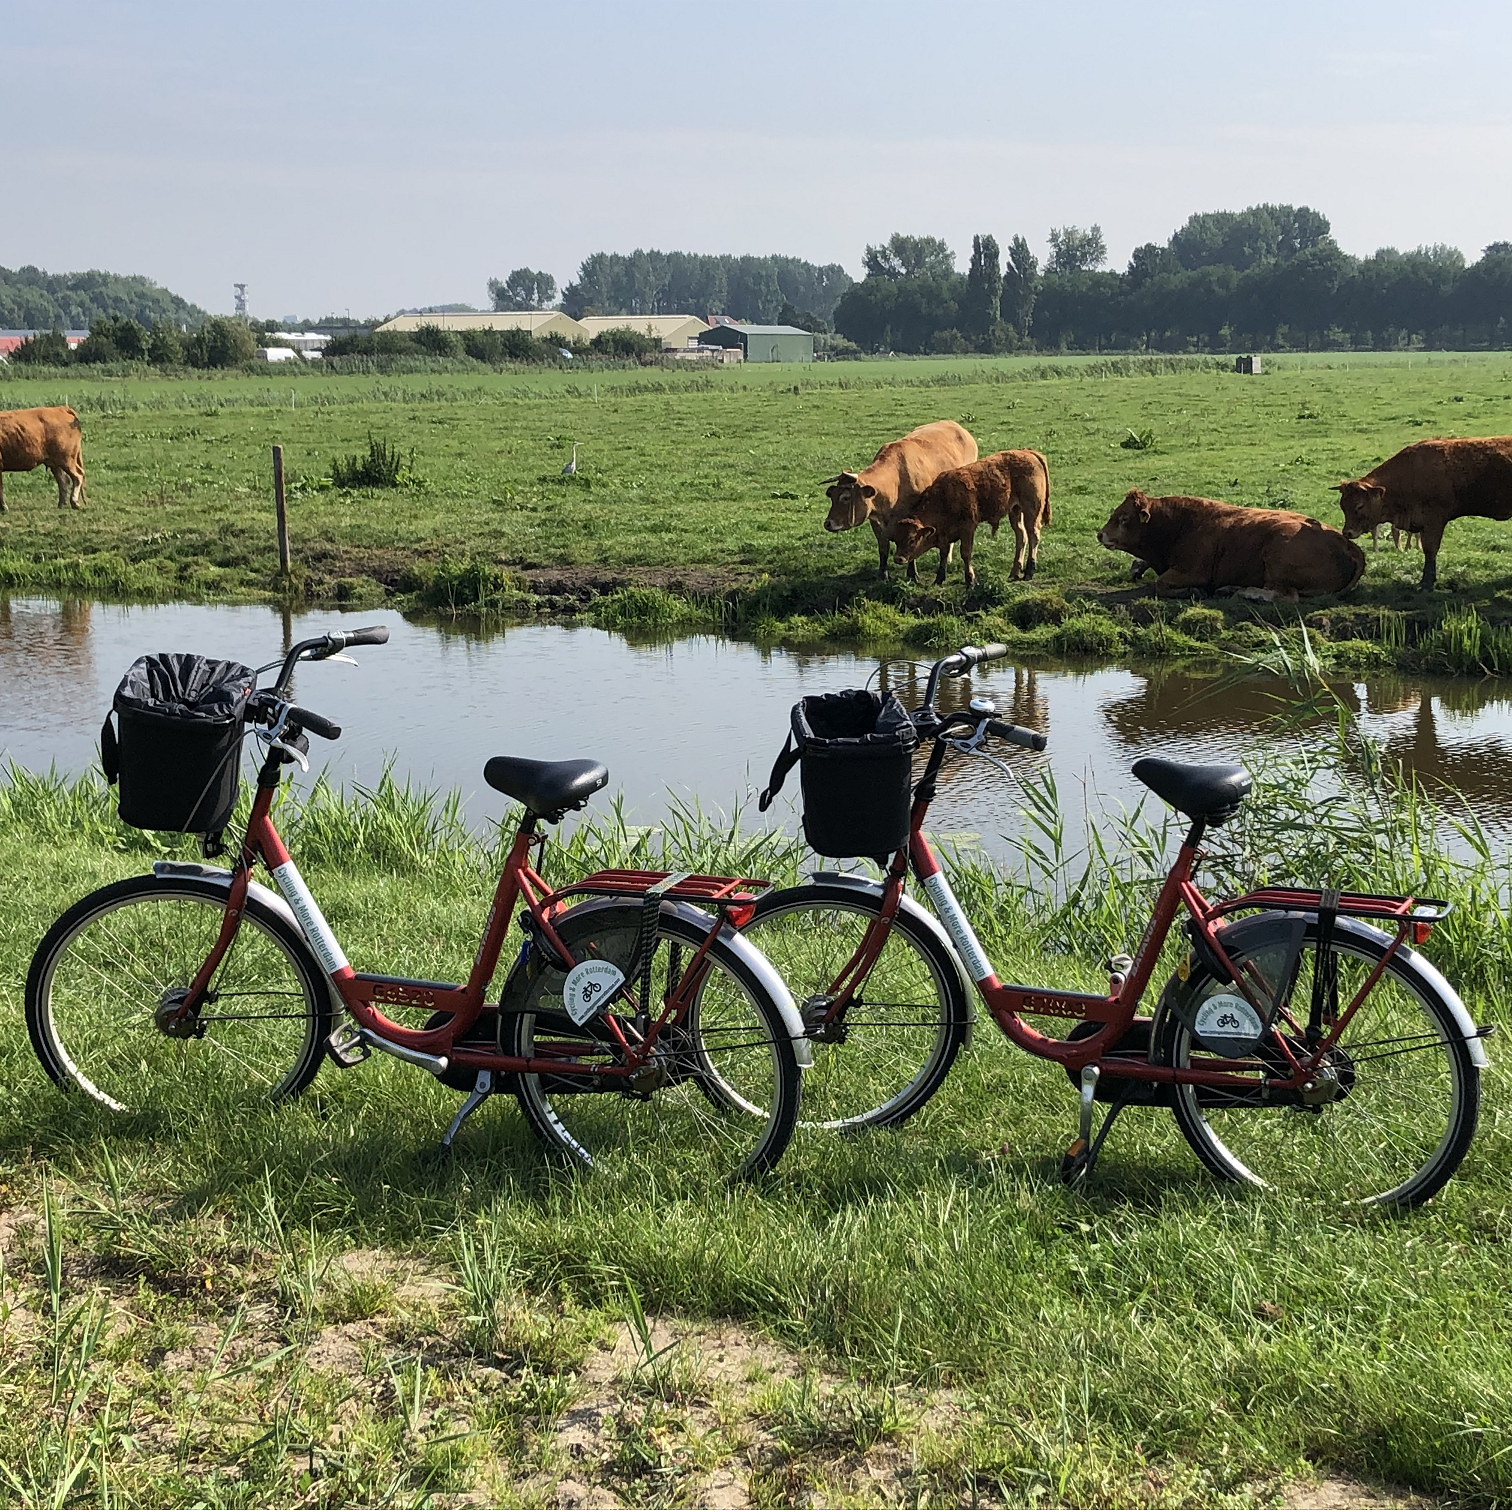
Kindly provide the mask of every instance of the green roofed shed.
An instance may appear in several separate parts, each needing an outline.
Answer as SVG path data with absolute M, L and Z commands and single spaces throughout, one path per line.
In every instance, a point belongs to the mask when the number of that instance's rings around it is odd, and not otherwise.
M 784 325 L 719 324 L 698 335 L 700 345 L 739 346 L 746 362 L 791 362 L 812 363 L 814 359 L 814 339 L 812 333 L 797 327 Z

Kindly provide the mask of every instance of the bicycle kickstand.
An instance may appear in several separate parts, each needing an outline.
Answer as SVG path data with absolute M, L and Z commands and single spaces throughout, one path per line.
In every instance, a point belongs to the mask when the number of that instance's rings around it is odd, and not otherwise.
M 1114 1099 L 1095 1137 L 1090 1139 L 1093 1104 L 1099 1073 L 1098 1066 L 1089 1066 L 1083 1069 L 1081 1076 L 1078 1136 L 1062 1159 L 1062 1180 L 1069 1185 L 1077 1184 L 1088 1177 L 1116 1118 L 1129 1104 L 1136 1090 L 1137 1083 L 1128 1080 Z
M 465 1121 L 494 1091 L 494 1073 L 487 1069 L 479 1069 L 474 1087 L 467 1096 L 451 1122 L 441 1142 L 441 1153 L 449 1153 L 456 1135 Z

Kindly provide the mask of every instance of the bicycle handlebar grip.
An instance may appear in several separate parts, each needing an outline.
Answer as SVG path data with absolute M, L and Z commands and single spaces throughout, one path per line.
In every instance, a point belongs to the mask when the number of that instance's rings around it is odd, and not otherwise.
M 987 726 L 988 733 L 1023 748 L 1035 751 L 1043 751 L 1047 745 L 1047 738 L 1044 734 L 1014 725 L 995 720 L 989 720 Z
M 340 738 L 342 732 L 341 727 L 310 710 L 290 704 L 288 716 L 290 722 L 296 724 L 304 730 L 328 740 L 335 740 Z
M 962 648 L 958 654 L 966 668 L 986 661 L 999 659 L 1008 655 L 1008 647 L 1002 643 L 990 643 L 984 646 L 969 645 Z
M 387 643 L 389 639 L 389 629 L 385 626 L 380 625 L 360 628 L 352 631 L 335 633 L 343 647 L 366 645 L 379 645 Z

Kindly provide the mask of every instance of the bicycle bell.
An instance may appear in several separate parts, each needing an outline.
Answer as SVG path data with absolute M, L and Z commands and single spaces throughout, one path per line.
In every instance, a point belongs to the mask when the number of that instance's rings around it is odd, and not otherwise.
M 996 717 L 998 710 L 994 700 L 986 697 L 973 697 L 969 703 L 969 712 L 974 715 L 989 718 Z

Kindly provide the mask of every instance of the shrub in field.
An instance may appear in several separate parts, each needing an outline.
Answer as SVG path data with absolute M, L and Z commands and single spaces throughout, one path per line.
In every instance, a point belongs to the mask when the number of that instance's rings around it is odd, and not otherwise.
M 418 596 L 424 605 L 453 614 L 506 615 L 522 613 L 529 607 L 528 586 L 516 575 L 482 558 L 461 559 L 445 558 L 420 581 Z
M 21 344 L 11 352 L 9 360 L 14 363 L 42 366 L 61 366 L 74 362 L 74 354 L 60 330 L 42 332 Z
M 661 354 L 662 346 L 658 338 L 626 327 L 606 330 L 594 337 L 590 343 L 591 350 L 602 355 L 621 358 L 640 358 Z
M 1137 432 L 1131 428 L 1124 439 L 1119 444 L 1123 449 L 1134 450 L 1146 450 L 1153 449 L 1155 442 L 1154 430 L 1148 429 Z
M 462 333 L 462 344 L 467 356 L 475 360 L 495 364 L 508 361 L 533 362 L 543 360 L 540 345 L 527 331 L 518 329 L 478 329 Z
M 1202 642 L 1214 642 L 1222 636 L 1226 623 L 1222 610 L 1198 605 L 1194 605 L 1180 612 L 1172 622 L 1172 628 L 1191 639 Z
M 1071 616 L 1072 610 L 1062 594 L 1055 590 L 1035 590 L 1020 595 L 1005 610 L 1015 626 L 1021 629 L 1031 629 L 1043 625 L 1059 625 Z
M 457 332 L 432 325 L 422 325 L 412 335 L 414 346 L 428 355 L 439 357 L 459 357 L 464 355 L 464 342 Z
M 183 364 L 185 359 L 184 339 L 179 329 L 169 321 L 156 321 L 148 335 L 146 355 L 148 361 L 157 366 L 178 366 Z
M 615 591 L 597 601 L 589 612 L 594 624 L 601 628 L 621 631 L 632 630 L 655 630 L 711 623 L 712 616 L 706 607 L 655 586 L 630 586 Z
M 1431 631 L 1420 639 L 1418 646 L 1419 657 L 1426 666 L 1456 674 L 1505 676 L 1512 675 L 1512 626 L 1493 625 L 1484 620 L 1472 606 L 1461 610 L 1450 610 Z
M 400 451 L 382 439 L 370 437 L 366 456 L 355 455 L 333 459 L 331 473 L 334 487 L 346 489 L 367 488 L 398 488 L 413 479 L 413 448 L 407 463 Z
M 1076 655 L 1115 656 L 1127 648 L 1129 641 L 1129 631 L 1127 627 L 1105 615 L 1082 611 L 1063 621 L 1050 641 L 1055 650 L 1063 654 Z
M 257 343 L 250 327 L 243 321 L 230 317 L 211 317 L 189 334 L 185 346 L 185 355 L 188 365 L 199 368 L 231 368 L 256 358 Z
M 128 317 L 107 317 L 100 317 L 91 324 L 89 336 L 75 352 L 76 359 L 82 363 L 100 363 L 123 360 L 128 361 L 142 361 L 147 359 L 149 338 L 147 330 L 136 321 Z

